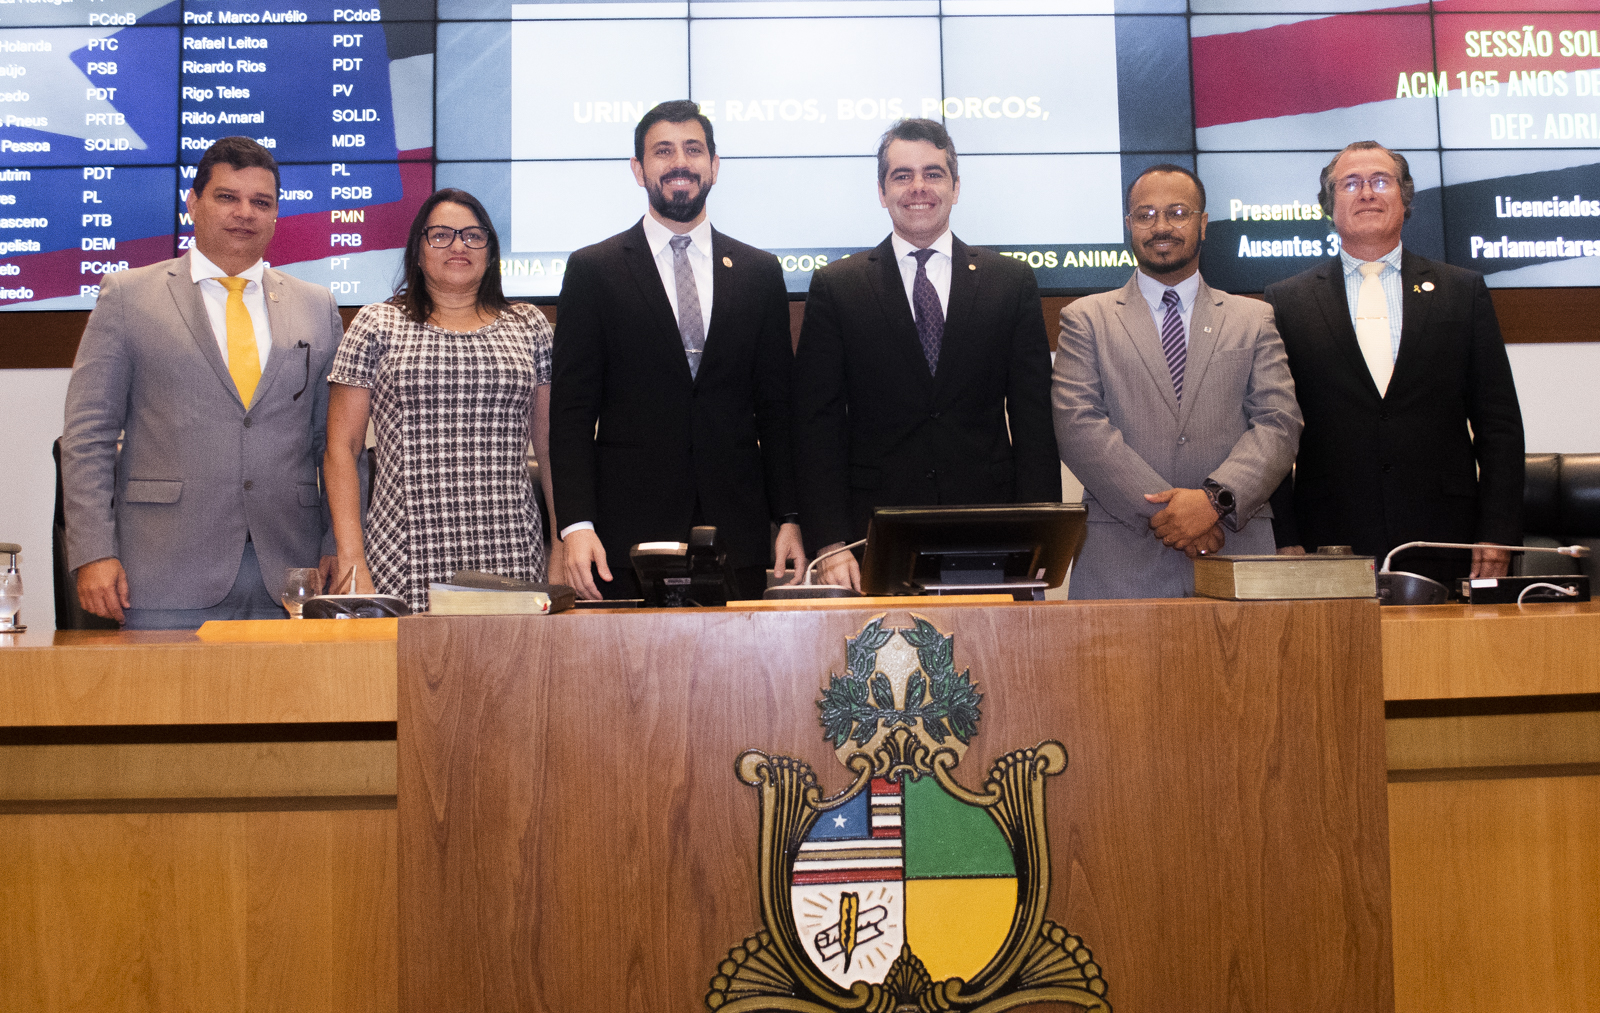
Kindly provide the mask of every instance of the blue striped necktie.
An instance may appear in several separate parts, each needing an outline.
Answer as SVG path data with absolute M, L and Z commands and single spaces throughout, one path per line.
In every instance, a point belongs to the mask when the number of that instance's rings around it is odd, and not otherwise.
M 1177 400 L 1181 403 L 1186 355 L 1185 332 L 1180 310 L 1180 299 L 1175 289 L 1168 288 L 1163 295 L 1162 304 L 1166 310 L 1161 330 L 1162 344 Z

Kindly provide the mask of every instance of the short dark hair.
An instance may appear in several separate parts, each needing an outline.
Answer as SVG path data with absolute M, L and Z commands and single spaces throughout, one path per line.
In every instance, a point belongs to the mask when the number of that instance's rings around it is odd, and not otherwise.
M 436 191 L 423 202 L 411 225 L 403 258 L 402 283 L 389 302 L 401 307 L 409 318 L 419 323 L 427 320 L 434 308 L 434 300 L 428 290 L 422 264 L 425 226 L 433 210 L 442 203 L 453 203 L 467 208 L 488 233 L 487 264 L 479 286 L 476 305 L 479 309 L 502 312 L 510 306 L 502 292 L 499 240 L 489 215 L 479 200 L 466 191 L 454 188 L 445 188 Z
M 695 119 L 702 126 L 709 156 L 716 157 L 716 150 L 712 123 L 700 110 L 698 104 L 689 99 L 662 101 L 646 113 L 636 126 L 634 138 L 635 158 L 643 162 L 645 137 L 652 126 L 659 122 L 680 123 Z
M 1145 176 L 1155 173 L 1176 173 L 1188 177 L 1197 189 L 1200 202 L 1199 212 L 1205 212 L 1207 199 L 1204 185 L 1196 174 L 1186 167 L 1171 163 L 1162 163 L 1145 168 L 1129 185 L 1125 194 L 1124 208 L 1126 213 L 1131 213 L 1131 195 L 1134 188 Z
M 891 143 L 896 140 L 929 142 L 946 154 L 947 165 L 953 180 L 958 180 L 957 153 L 952 139 L 942 123 L 929 119 L 902 118 L 891 125 L 881 138 L 877 153 L 879 189 L 883 190 L 888 172 L 888 161 L 887 152 Z
M 228 136 L 215 141 L 205 152 L 198 165 L 192 189 L 196 195 L 202 194 L 211 177 L 214 166 L 219 162 L 224 163 L 236 170 L 248 168 L 265 168 L 273 174 L 275 191 L 281 187 L 281 176 L 275 159 L 269 151 L 253 139 L 242 136 Z
M 1404 156 L 1372 140 L 1351 142 L 1343 149 L 1321 170 L 1319 200 L 1324 213 L 1331 219 L 1334 209 L 1334 197 L 1335 183 L 1333 171 L 1340 158 L 1351 151 L 1380 150 L 1388 154 L 1394 162 L 1399 179 L 1401 196 L 1405 220 L 1410 219 L 1415 191 L 1415 182 L 1409 170 L 1409 164 Z

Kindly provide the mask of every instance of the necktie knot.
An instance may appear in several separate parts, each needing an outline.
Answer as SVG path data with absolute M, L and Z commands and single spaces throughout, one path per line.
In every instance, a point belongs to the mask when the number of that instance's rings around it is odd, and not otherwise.
M 669 240 L 669 244 L 676 254 L 684 253 L 693 240 L 689 235 L 675 235 Z
M 937 251 L 931 247 L 926 249 L 916 250 L 909 255 L 918 261 L 919 268 L 925 268 L 927 262 Z
M 1360 265 L 1359 270 L 1364 277 L 1374 277 L 1382 273 L 1387 265 L 1381 262 L 1368 262 Z
M 1180 298 L 1175 289 L 1169 288 L 1163 293 L 1162 300 L 1162 306 L 1168 309 L 1180 308 Z
M 233 276 L 216 278 L 218 282 L 232 294 L 241 294 L 248 283 L 248 279 Z

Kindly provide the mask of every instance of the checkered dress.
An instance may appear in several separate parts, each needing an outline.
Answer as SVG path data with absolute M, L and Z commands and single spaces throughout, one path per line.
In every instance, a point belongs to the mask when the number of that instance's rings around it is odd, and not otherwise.
M 536 385 L 550 383 L 553 331 L 541 311 L 530 305 L 515 305 L 492 324 L 472 333 L 455 333 L 410 320 L 397 305 L 382 303 L 363 307 L 343 337 L 329 381 L 371 389 L 371 414 L 377 435 L 377 471 L 366 533 L 366 555 L 376 589 L 405 597 L 414 611 L 426 609 L 428 582 L 445 580 L 456 569 L 474 569 L 525 579 L 544 580 L 546 568 L 538 508 L 524 460 Z

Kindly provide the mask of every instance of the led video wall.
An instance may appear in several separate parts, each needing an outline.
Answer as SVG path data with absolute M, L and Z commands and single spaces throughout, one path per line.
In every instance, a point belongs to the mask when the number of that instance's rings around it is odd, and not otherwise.
M 714 2 L 386 0 L 359 6 L 268 0 L 23 0 L 0 4 L 0 310 L 92 308 L 101 275 L 171 258 L 193 241 L 183 202 L 200 155 L 215 137 L 246 133 L 270 148 L 282 164 L 281 217 L 268 260 L 356 305 L 390 295 L 409 218 L 434 186 L 461 186 L 485 201 L 501 234 L 507 293 L 553 299 L 570 252 L 629 226 L 645 207 L 628 167 L 634 123 L 656 101 L 690 95 L 714 121 L 722 169 L 710 205 L 717 228 L 780 256 L 791 292 L 804 292 L 815 267 L 882 241 L 890 226 L 877 198 L 874 149 L 880 133 L 901 115 L 943 118 L 961 150 L 957 234 L 1028 262 L 1046 291 L 1083 292 L 1121 285 L 1132 267 L 1119 206 L 1125 185 L 1145 166 L 1166 160 L 1194 166 L 1209 187 L 1211 225 L 1202 265 L 1211 284 L 1251 292 L 1334 253 L 1337 239 L 1316 203 L 1317 171 L 1348 140 L 1374 138 L 1407 154 L 1419 187 L 1407 245 L 1486 273 L 1492 286 L 1600 285 L 1600 4 L 1592 0 L 1457 0 L 1389 7 L 1355 0 L 729 0 Z

